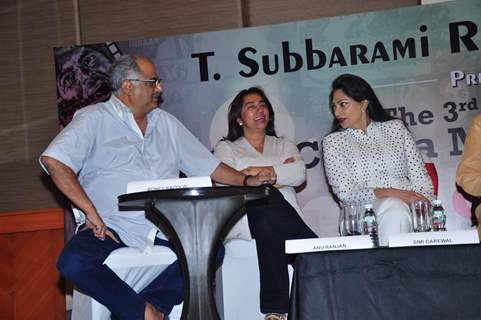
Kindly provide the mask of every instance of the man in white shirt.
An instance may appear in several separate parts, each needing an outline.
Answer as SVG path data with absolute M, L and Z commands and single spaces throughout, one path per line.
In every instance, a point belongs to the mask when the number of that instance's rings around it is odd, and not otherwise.
M 58 268 L 64 276 L 72 281 L 83 291 L 104 305 L 120 319 L 163 319 L 171 310 L 174 305 L 182 302 L 182 282 L 178 261 L 173 264 L 141 292 L 137 294 L 102 263 L 113 250 L 127 246 L 143 248 L 150 244 L 147 237 L 155 226 L 145 218 L 144 212 L 139 211 L 119 213 L 116 196 L 125 193 L 128 181 L 153 179 L 176 178 L 180 171 L 193 176 L 209 175 L 213 180 L 229 185 L 256 185 L 275 182 L 276 177 L 269 175 L 247 176 L 218 161 L 175 117 L 158 108 L 161 101 L 162 87 L 154 64 L 145 57 L 127 55 L 121 57 L 114 62 L 111 73 L 112 96 L 108 101 L 87 107 L 78 111 L 69 125 L 65 127 L 42 154 L 40 161 L 59 189 L 86 215 L 85 227 L 67 243 L 58 261 Z M 169 246 L 168 241 L 156 237 L 155 244 Z

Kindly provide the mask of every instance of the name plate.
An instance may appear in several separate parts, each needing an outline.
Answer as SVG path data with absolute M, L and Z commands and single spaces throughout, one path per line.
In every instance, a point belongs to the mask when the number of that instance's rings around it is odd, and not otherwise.
M 480 243 L 477 230 L 457 230 L 455 231 L 422 232 L 416 233 L 410 233 L 393 235 L 389 237 L 389 247 L 402 247 L 425 246 L 453 245 L 470 244 Z
M 165 179 L 153 180 L 137 181 L 129 182 L 127 186 L 127 193 L 143 192 L 147 191 L 160 190 L 164 190 L 185 188 L 204 187 L 212 187 L 212 182 L 210 176 L 205 176 L 201 177 L 195 177 L 172 179 Z
M 368 249 L 373 248 L 373 243 L 368 235 L 362 235 L 358 236 L 335 237 L 323 238 L 304 239 L 294 240 L 286 240 L 285 252 L 289 254 L 313 252 L 328 251 L 349 250 Z

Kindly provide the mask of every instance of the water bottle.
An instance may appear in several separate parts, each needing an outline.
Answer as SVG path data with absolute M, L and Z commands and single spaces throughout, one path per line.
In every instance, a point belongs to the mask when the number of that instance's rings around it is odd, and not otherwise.
M 446 214 L 441 202 L 441 201 L 437 199 L 433 201 L 432 216 L 432 227 L 433 231 L 444 231 L 446 230 L 445 226 L 446 220 Z
M 374 247 L 377 247 L 379 244 L 378 240 L 377 225 L 376 215 L 375 215 L 372 204 L 366 204 L 365 206 L 365 210 L 363 218 L 363 232 L 364 234 L 368 234 L 373 242 Z

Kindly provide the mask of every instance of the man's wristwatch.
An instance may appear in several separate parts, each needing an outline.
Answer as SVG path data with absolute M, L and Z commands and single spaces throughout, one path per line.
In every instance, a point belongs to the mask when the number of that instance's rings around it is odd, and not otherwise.
M 243 185 L 246 186 L 247 186 L 247 180 L 251 177 L 253 176 L 251 175 L 245 175 L 243 182 Z

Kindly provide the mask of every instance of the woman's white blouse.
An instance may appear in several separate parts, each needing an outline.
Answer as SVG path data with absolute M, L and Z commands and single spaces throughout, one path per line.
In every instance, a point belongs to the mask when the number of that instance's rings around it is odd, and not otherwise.
M 431 179 L 428 174 L 420 153 L 411 134 L 400 120 L 391 120 L 384 122 L 371 122 L 367 129 L 367 135 L 360 129 L 347 129 L 329 134 L 323 141 L 324 164 L 328 181 L 339 200 L 345 204 L 354 204 L 373 203 L 375 199 L 374 188 L 394 188 L 414 191 L 423 195 L 432 201 L 433 197 L 433 188 Z
M 294 187 L 302 184 L 306 179 L 306 169 L 305 164 L 295 144 L 288 139 L 283 137 L 266 136 L 265 137 L 263 153 L 258 152 L 243 136 L 233 142 L 226 140 L 218 142 L 214 149 L 214 155 L 223 162 L 239 171 L 251 166 L 273 166 L 277 176 L 277 180 L 276 184 L 284 186 L 279 189 L 286 200 L 290 203 L 302 218 L 302 213 L 297 201 Z M 250 234 L 247 222 L 247 218 L 245 215 L 229 234 L 228 238 L 245 238 L 250 239 Z M 284 161 L 290 157 L 294 157 L 296 162 L 284 164 Z

